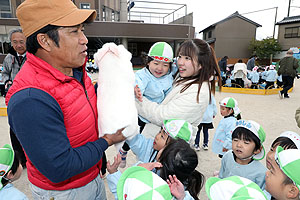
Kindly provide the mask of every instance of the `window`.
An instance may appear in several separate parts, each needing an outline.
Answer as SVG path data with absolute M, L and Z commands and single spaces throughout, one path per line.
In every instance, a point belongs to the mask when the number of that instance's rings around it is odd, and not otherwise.
M 212 31 L 209 31 L 208 34 L 208 38 L 211 38 L 212 36 Z
M 128 43 L 128 51 L 132 53 L 132 56 L 137 56 L 138 55 L 137 50 L 137 43 Z
M 207 34 L 205 33 L 203 33 L 203 39 L 206 40 L 206 38 Z
M 300 37 L 300 26 L 298 27 L 293 27 L 285 28 L 285 33 L 284 37 L 287 38 L 296 38 Z
M 12 18 L 11 4 L 10 0 L 0 0 L 0 17 L 3 18 Z
M 80 3 L 80 9 L 90 9 L 90 3 Z

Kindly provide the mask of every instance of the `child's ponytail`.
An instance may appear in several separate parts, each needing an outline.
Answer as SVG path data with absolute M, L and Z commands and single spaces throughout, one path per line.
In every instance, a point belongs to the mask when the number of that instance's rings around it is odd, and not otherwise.
M 169 175 L 176 175 L 177 179 L 185 186 L 186 190 L 188 190 L 190 194 L 194 199 L 198 200 L 198 195 L 200 191 L 204 184 L 204 175 L 197 171 L 196 168 L 198 164 L 198 158 L 197 154 L 190 146 L 185 140 L 179 138 L 173 141 L 167 145 L 162 152 L 158 160 L 162 164 L 162 168 L 160 170 L 160 175 L 164 180 L 168 180 Z
M 196 170 L 195 169 L 189 177 L 188 177 L 187 181 L 187 185 L 186 189 L 188 190 L 190 194 L 195 200 L 199 200 L 198 196 L 202 187 L 203 187 L 205 178 L 203 174 Z

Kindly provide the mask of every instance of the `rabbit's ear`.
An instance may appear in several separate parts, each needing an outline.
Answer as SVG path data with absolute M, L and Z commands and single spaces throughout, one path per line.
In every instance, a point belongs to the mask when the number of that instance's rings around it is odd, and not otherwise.
M 101 60 L 105 55 L 106 53 L 111 52 L 117 56 L 119 56 L 119 52 L 116 44 L 114 43 L 108 43 L 104 44 L 102 48 L 98 50 L 96 54 L 94 56 L 95 61 L 97 64 L 101 62 Z
M 128 60 L 131 60 L 132 56 L 132 54 L 122 45 L 118 45 L 117 48 L 118 46 L 119 57 L 121 57 Z

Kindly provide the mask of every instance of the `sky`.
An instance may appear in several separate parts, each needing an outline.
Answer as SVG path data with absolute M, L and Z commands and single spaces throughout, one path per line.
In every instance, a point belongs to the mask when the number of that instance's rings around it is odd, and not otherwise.
M 195 27 L 196 33 L 204 29 L 212 24 L 217 22 L 229 16 L 237 11 L 241 14 L 270 8 L 274 8 L 269 10 L 257 12 L 250 14 L 242 15 L 263 26 L 258 28 L 257 29 L 256 39 L 260 40 L 268 37 L 272 37 L 274 28 L 275 16 L 276 9 L 274 7 L 278 7 L 276 22 L 283 20 L 284 17 L 287 17 L 289 0 L 205 0 L 207 1 L 199 0 L 161 0 L 160 2 L 170 3 L 187 4 L 187 13 L 193 12 L 193 26 Z M 300 15 L 300 0 L 291 0 L 290 16 Z M 155 5 L 158 5 L 163 8 L 172 8 L 172 5 L 165 4 L 152 4 L 151 6 L 155 7 Z M 184 9 L 182 9 L 175 14 L 175 15 L 179 16 L 184 14 Z M 275 39 L 277 36 L 277 27 L 276 25 L 275 34 Z M 159 2 L 156 0 L 152 1 L 155 2 Z M 197 35 L 198 38 L 202 35 Z M 135 6 L 138 6 L 137 2 Z M 169 10 L 164 12 L 170 12 Z

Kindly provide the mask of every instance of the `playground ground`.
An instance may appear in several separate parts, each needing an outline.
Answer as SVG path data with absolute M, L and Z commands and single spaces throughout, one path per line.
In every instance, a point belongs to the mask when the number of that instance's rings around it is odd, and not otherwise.
M 242 119 L 250 119 L 255 121 L 262 125 L 267 135 L 264 145 L 266 151 L 268 151 L 273 140 L 281 134 L 284 131 L 288 130 L 296 132 L 300 135 L 300 130 L 297 126 L 294 117 L 295 111 L 300 105 L 300 79 L 295 79 L 294 89 L 289 99 L 279 99 L 278 94 L 274 95 L 256 95 L 232 93 L 216 92 L 215 96 L 217 102 L 228 96 L 233 97 L 238 101 L 239 107 L 242 112 Z M 199 159 L 199 163 L 197 170 L 204 174 L 206 178 L 212 176 L 212 173 L 220 168 L 221 159 L 211 151 L 211 142 L 216 128 L 221 118 L 220 114 L 218 113 L 214 121 L 215 129 L 209 131 L 210 136 L 209 147 L 208 151 L 201 150 L 197 152 Z M 27 173 L 25 168 L 20 179 L 13 183 L 16 187 L 27 195 L 29 199 L 32 199 L 31 192 L 29 188 L 29 182 L 27 178 Z M 7 120 L 7 117 L 0 117 L 0 146 L 10 142 L 9 135 L 9 128 Z M 116 153 L 115 148 L 112 146 L 106 151 L 108 159 L 112 161 Z M 130 152 L 127 159 L 128 167 L 135 163 L 135 156 Z M 200 194 L 200 199 L 207 199 L 204 187 Z M 107 199 L 111 200 L 115 199 L 110 192 L 107 186 Z M 4 98 L 0 96 L 0 107 L 5 107 Z M 261 161 L 265 166 L 265 158 Z M 92 74 L 93 77 L 97 77 L 97 74 Z M 201 143 L 203 138 L 201 134 Z M 104 180 L 106 185 L 106 180 Z

